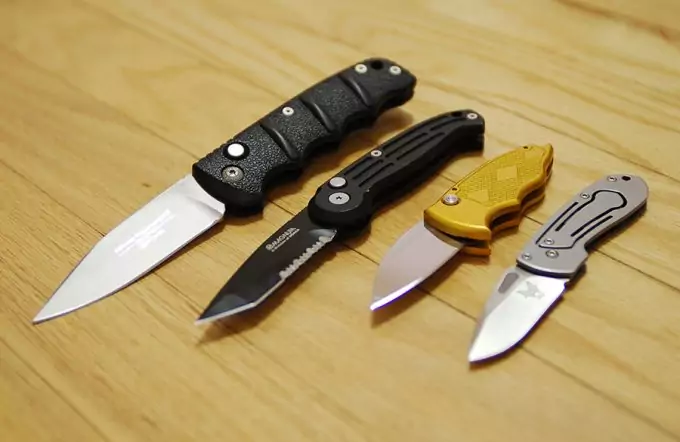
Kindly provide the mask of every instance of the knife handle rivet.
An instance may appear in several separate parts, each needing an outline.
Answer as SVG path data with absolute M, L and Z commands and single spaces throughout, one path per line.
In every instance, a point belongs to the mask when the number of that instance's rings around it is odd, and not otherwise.
M 586 199 L 590 197 L 591 196 L 587 193 L 581 193 L 581 198 Z
M 550 245 L 554 244 L 554 240 L 550 238 L 545 238 L 543 242 L 545 243 L 543 244 Z
M 394 65 L 389 68 L 389 72 L 393 75 L 400 75 L 402 71 L 400 67 L 395 65 Z
M 338 189 L 343 187 L 347 185 L 347 181 L 346 179 L 342 177 L 337 176 L 332 178 L 329 181 L 329 185 L 331 188 Z
M 613 182 L 617 181 L 617 178 L 614 176 L 608 176 L 608 181 Z
M 350 201 L 350 197 L 347 193 L 343 192 L 338 192 L 331 194 L 329 197 L 329 202 L 332 204 L 337 205 L 341 205 L 345 204 Z
M 457 205 L 460 201 L 460 200 L 456 195 L 448 194 L 442 198 L 443 203 L 447 205 Z
M 355 67 L 355 71 L 360 74 L 363 74 L 367 72 L 367 68 L 366 65 L 362 64 L 357 64 Z
M 382 155 L 382 151 L 378 150 L 374 150 L 370 152 L 370 155 L 374 157 L 380 157 Z
M 551 250 L 553 249 L 546 251 L 546 256 L 550 258 L 556 258 L 560 255 L 559 254 L 556 250 Z
M 222 174 L 224 179 L 229 182 L 234 182 L 239 181 L 244 177 L 243 171 L 239 168 L 235 166 L 229 166 L 223 170 Z
M 478 114 L 474 113 L 468 113 L 466 116 L 466 118 L 470 120 L 474 120 L 478 118 Z
M 282 109 L 282 111 L 283 115 L 288 116 L 292 116 L 294 113 L 294 109 L 291 107 L 287 106 Z
M 527 252 L 525 252 L 521 254 L 522 259 L 529 261 L 533 258 L 532 257 L 531 253 Z
M 242 144 L 238 143 L 230 143 L 226 148 L 226 152 L 228 157 L 233 159 L 237 159 L 240 158 L 245 155 L 246 150 L 244 146 Z

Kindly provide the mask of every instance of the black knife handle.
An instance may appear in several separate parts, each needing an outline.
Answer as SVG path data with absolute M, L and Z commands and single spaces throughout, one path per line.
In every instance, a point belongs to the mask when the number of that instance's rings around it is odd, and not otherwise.
M 412 189 L 422 181 L 430 177 L 435 170 L 443 166 L 453 155 L 483 148 L 483 137 L 485 130 L 484 118 L 475 110 L 460 110 L 442 114 L 424 121 L 405 131 L 364 155 L 318 188 L 308 207 L 310 217 L 317 223 L 342 230 L 354 231 L 363 229 L 369 222 L 374 213 L 384 204 Z
M 226 205 L 230 214 L 249 213 L 260 211 L 264 204 L 266 191 L 271 183 L 287 174 L 301 172 L 312 155 L 323 146 L 338 146 L 350 132 L 369 126 L 384 112 L 407 102 L 413 96 L 416 79 L 408 70 L 392 61 L 384 58 L 372 58 L 363 61 L 333 75 L 302 92 L 239 133 L 193 165 L 192 170 L 193 177 L 206 192 Z

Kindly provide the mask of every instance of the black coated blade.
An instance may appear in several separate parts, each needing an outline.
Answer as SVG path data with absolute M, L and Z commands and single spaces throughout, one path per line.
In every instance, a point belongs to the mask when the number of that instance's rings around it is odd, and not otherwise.
M 337 230 L 318 226 L 309 218 L 307 209 L 304 209 L 271 236 L 251 255 L 219 292 L 198 319 L 197 323 L 209 322 L 253 308 L 260 304 L 300 267 L 335 237 Z

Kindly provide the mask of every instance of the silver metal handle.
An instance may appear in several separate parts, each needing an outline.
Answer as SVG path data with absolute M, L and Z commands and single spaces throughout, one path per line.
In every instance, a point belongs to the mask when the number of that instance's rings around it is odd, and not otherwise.
M 586 261 L 588 256 L 587 246 L 593 241 L 625 220 L 644 207 L 648 197 L 648 187 L 644 180 L 637 176 L 621 174 L 607 176 L 584 189 L 550 218 L 525 247 L 517 258 L 518 265 L 530 271 L 548 276 L 561 277 L 573 277 Z

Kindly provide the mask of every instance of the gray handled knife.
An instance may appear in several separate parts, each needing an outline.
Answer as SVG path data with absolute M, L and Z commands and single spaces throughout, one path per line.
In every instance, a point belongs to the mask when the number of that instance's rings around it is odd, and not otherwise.
M 610 175 L 585 188 L 548 220 L 527 244 L 517 258 L 515 267 L 507 270 L 484 307 L 483 314 L 476 328 L 468 357 L 471 362 L 481 361 L 504 353 L 522 340 L 560 297 L 569 282 L 577 276 L 584 266 L 589 254 L 587 249 L 593 241 L 609 231 L 645 207 L 648 196 L 648 187 L 641 178 L 631 175 Z
M 115 293 L 145 275 L 211 227 L 220 222 L 227 211 L 232 215 L 239 216 L 260 212 L 264 204 L 266 191 L 275 183 L 300 173 L 321 148 L 339 145 L 351 132 L 370 126 L 385 111 L 408 102 L 413 95 L 417 80 L 408 70 L 385 58 L 371 58 L 340 71 L 300 93 L 254 123 L 193 164 L 192 171 L 130 216 L 98 242 L 63 282 L 35 318 L 33 322 L 41 322 L 76 310 Z
M 198 319 L 196 323 L 206 323 L 257 307 L 283 284 L 295 272 L 329 243 L 358 234 L 368 227 L 373 216 L 380 207 L 413 189 L 455 155 L 482 149 L 485 123 L 481 115 L 471 109 L 441 114 L 424 121 L 399 134 L 361 157 L 319 187 L 307 206 L 273 234 L 251 255 L 222 288 Z

